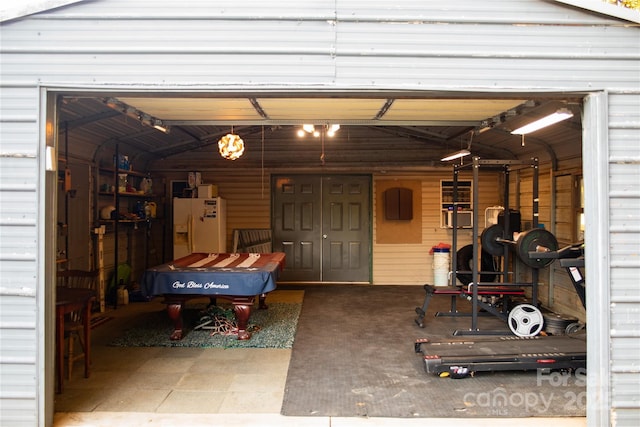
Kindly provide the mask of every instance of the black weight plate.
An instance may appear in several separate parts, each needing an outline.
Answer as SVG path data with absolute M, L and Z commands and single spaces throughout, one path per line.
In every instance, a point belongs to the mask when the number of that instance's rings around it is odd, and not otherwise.
M 456 271 L 468 271 L 473 272 L 476 265 L 473 256 L 473 245 L 471 244 L 463 247 L 457 251 L 456 260 Z M 494 263 L 493 256 L 482 249 L 481 252 L 481 271 L 487 274 L 480 274 L 480 282 L 493 282 L 496 280 L 497 274 L 490 274 L 497 271 Z M 459 281 L 465 286 L 472 282 L 473 278 L 472 273 L 457 273 L 456 276 Z
M 516 243 L 516 253 L 523 263 L 532 268 L 541 269 L 555 260 L 552 258 L 542 258 L 538 259 L 529 257 L 529 252 L 536 252 L 538 247 L 548 248 L 551 251 L 558 251 L 558 242 L 554 235 L 545 229 L 531 229 L 520 234 Z
M 495 224 L 485 229 L 484 229 L 481 235 L 481 239 L 482 249 L 490 254 L 494 256 L 499 256 L 503 255 L 504 248 L 503 244 L 497 241 L 498 238 L 503 238 L 504 230 L 502 226 L 503 225 Z

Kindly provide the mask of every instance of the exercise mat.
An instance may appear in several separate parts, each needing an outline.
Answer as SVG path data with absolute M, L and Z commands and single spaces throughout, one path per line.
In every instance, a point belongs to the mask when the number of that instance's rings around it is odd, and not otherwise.
M 424 294 L 422 286 L 352 286 L 311 286 L 305 289 L 305 297 L 292 350 L 281 414 L 291 416 L 383 417 L 406 418 L 457 417 L 556 417 L 585 416 L 586 384 L 584 373 L 574 373 L 566 377 L 559 377 L 560 373 L 539 373 L 532 371 L 480 372 L 472 377 L 462 379 L 442 378 L 425 372 L 421 354 L 415 353 L 414 344 L 418 338 L 450 337 L 453 330 L 469 328 L 471 319 L 467 317 L 434 317 L 435 311 L 448 311 L 450 298 L 442 296 L 432 299 L 423 329 L 414 324 L 415 308 L 422 305 Z M 492 316 L 480 318 L 479 327 L 489 329 L 504 328 L 507 335 L 509 331 L 504 322 Z M 459 310 L 469 310 L 469 302 L 458 300 Z M 475 341 L 483 337 L 468 337 Z

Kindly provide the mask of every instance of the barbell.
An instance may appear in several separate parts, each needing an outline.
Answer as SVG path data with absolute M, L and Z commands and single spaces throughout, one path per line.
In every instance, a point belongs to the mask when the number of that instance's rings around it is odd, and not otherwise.
M 541 228 L 531 229 L 518 234 L 516 240 L 504 238 L 504 230 L 501 224 L 495 224 L 485 229 L 481 235 L 481 240 L 482 248 L 492 255 L 499 256 L 503 254 L 504 249 L 504 245 L 509 245 L 524 264 L 532 268 L 541 269 L 555 260 L 552 258 L 530 258 L 529 252 L 549 252 L 558 250 L 558 242 L 554 235 L 550 232 Z

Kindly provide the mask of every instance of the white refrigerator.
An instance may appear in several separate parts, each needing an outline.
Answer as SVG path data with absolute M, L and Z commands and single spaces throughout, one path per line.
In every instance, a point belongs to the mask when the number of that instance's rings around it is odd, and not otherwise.
M 209 199 L 201 198 L 173 198 L 173 260 L 195 252 L 220 253 L 226 253 L 226 201 L 218 197 Z

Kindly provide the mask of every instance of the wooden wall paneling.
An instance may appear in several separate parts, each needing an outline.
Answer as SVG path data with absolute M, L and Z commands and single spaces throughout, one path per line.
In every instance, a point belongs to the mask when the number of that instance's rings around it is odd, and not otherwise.
M 573 206 L 575 202 L 573 186 L 573 175 L 563 175 L 555 177 L 556 187 L 556 219 L 555 234 L 558 240 L 568 244 L 573 240 L 573 216 L 574 208 Z

